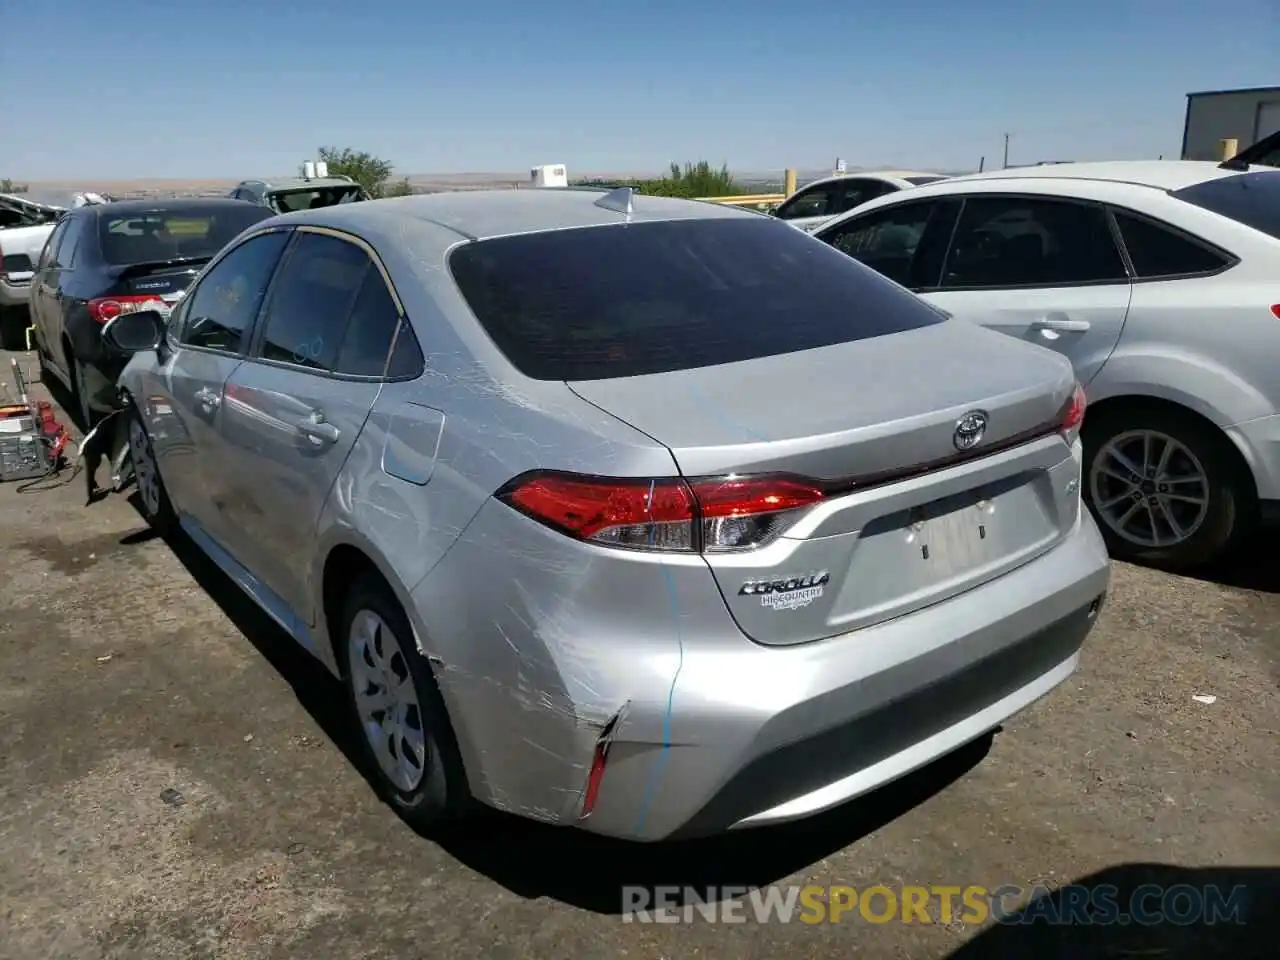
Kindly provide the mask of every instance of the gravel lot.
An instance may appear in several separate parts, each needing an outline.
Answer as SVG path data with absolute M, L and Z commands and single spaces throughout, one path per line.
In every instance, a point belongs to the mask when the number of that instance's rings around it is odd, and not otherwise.
M 377 801 L 355 764 L 335 709 L 336 685 L 186 542 L 155 540 L 123 496 L 85 507 L 82 477 L 21 492 L 13 482 L 0 487 L 0 957 L 15 960 L 242 958 L 583 958 L 1114 957 L 1273 956 L 1280 920 L 1280 568 L 1262 542 L 1212 581 L 1117 565 L 1111 597 L 1075 677 L 994 737 L 878 794 L 808 823 L 675 847 L 634 847 L 492 815 L 432 838 L 418 837 Z M 634 924 L 621 921 L 621 884 L 1010 884 L 1074 884 L 1251 884 L 1253 903 L 1248 924 L 1225 927 L 870 924 L 854 916 L 839 924 Z

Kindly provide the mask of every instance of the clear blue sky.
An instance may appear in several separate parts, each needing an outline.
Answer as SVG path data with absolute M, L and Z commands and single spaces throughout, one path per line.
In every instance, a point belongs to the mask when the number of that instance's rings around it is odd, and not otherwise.
M 578 3 L 309 0 L 10 0 L 0 41 L 0 175 L 29 179 L 252 176 L 290 173 L 321 144 L 356 147 L 385 157 L 403 173 L 521 171 L 536 163 L 565 162 L 572 173 L 657 171 L 673 160 L 707 159 L 743 171 L 827 167 L 839 156 L 851 164 L 971 169 L 982 155 L 998 164 L 1005 130 L 1011 133 L 1011 161 L 1172 155 L 1179 151 L 1186 91 L 1280 83 L 1280 0 L 910 0 L 906 3 L 618 0 Z

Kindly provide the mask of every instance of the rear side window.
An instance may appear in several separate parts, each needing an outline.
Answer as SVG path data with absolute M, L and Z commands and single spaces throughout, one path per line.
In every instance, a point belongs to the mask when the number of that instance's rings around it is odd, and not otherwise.
M 539 380 L 588 380 L 633 376 L 710 366 L 823 347 L 922 327 L 942 321 L 938 312 L 842 253 L 778 220 L 756 217 L 633 223 L 528 234 L 467 243 L 453 250 L 449 263 L 456 284 L 482 326 L 508 359 L 526 375 Z
M 1219 178 L 1175 191 L 1171 195 L 1176 198 L 1229 218 L 1280 240 L 1280 171 L 1263 171 Z
M 57 224 L 47 240 L 37 261 L 37 269 L 42 270 L 54 266 L 54 255 L 59 244 L 67 229 L 67 221 L 64 219 Z
M 1129 278 L 1102 206 L 1065 200 L 1001 196 L 983 196 L 966 199 L 942 276 L 943 288 L 994 287 L 1032 287 L 1104 282 L 1128 282 Z
M 1137 279 L 1151 279 L 1211 273 L 1221 269 L 1230 263 L 1222 255 L 1172 230 L 1145 219 L 1119 211 L 1113 212 Z
M 207 206 L 186 208 L 176 207 L 161 210 L 124 214 L 100 212 L 98 229 L 103 260 L 110 265 L 125 265 L 183 259 L 211 258 L 242 231 L 270 216 L 270 211 L 254 205 L 229 204 L 214 210 Z
M 400 324 L 400 314 L 380 272 L 371 262 L 355 301 L 337 362 L 337 371 L 344 374 L 368 377 L 382 377 L 386 369 L 388 356 Z
M 411 374 L 404 372 L 406 362 L 412 366 L 415 341 L 396 351 L 405 354 L 396 370 L 388 373 L 388 359 L 401 324 L 401 316 L 381 272 L 361 246 L 336 237 L 303 231 L 280 271 L 267 309 L 260 354 L 264 359 L 311 368 L 321 372 L 375 378 L 386 375 L 397 378 L 421 373 L 421 352 L 417 352 L 417 367 Z
M 84 255 L 76 256 L 83 244 L 84 237 L 92 235 L 85 227 L 91 228 L 91 224 L 86 225 L 86 217 L 68 217 L 66 233 L 56 254 L 57 265 L 64 268 L 73 267 L 77 264 L 77 260 L 83 263 Z

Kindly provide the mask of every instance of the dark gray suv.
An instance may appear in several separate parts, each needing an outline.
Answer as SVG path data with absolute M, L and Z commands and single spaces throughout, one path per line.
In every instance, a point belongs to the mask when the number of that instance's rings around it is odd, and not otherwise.
M 288 178 L 275 181 L 251 180 L 241 182 L 229 195 L 233 199 L 240 199 L 266 206 L 278 213 L 287 213 L 371 199 L 369 195 L 358 183 L 346 176 L 329 176 L 322 178 Z

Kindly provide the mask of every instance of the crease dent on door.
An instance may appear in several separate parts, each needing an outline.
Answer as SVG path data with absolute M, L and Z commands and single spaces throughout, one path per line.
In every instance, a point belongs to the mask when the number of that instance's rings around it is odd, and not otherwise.
M 310 561 L 322 512 L 362 432 L 383 384 L 331 378 L 259 363 L 246 363 L 233 374 L 224 390 L 223 435 L 229 462 L 223 469 L 223 483 L 227 488 L 227 549 L 299 615 L 309 616 Z

